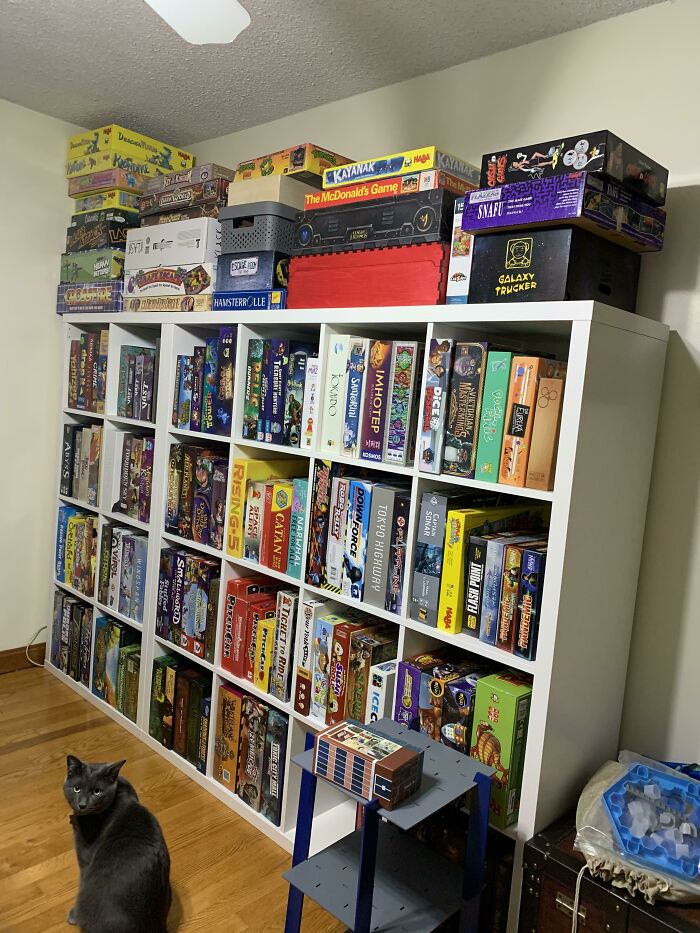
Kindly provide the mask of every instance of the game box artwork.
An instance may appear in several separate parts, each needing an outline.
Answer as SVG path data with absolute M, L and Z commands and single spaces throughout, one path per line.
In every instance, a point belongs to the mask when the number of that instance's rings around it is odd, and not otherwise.
M 75 199 L 73 210 L 73 216 L 103 210 L 117 210 L 127 212 L 138 213 L 139 207 L 139 197 L 133 193 L 127 192 L 117 189 L 111 189 L 97 193 L 92 193 Z
M 363 160 L 334 168 L 325 169 L 323 175 L 323 188 L 328 189 L 359 182 L 404 175 L 420 171 L 434 169 L 446 172 L 467 182 L 471 188 L 479 185 L 479 170 L 467 162 L 441 151 L 435 145 L 397 153 L 383 158 Z
M 516 301 L 594 300 L 631 312 L 635 311 L 640 262 L 639 255 L 584 230 L 570 227 L 552 229 L 531 229 L 519 232 L 487 234 L 475 237 L 470 286 L 470 302 L 482 303 Z
M 138 200 L 138 208 L 142 216 L 167 211 L 182 209 L 209 203 L 219 203 L 224 201 L 227 195 L 229 180 L 219 177 L 203 181 L 187 184 L 181 184 L 166 188 L 158 192 L 144 195 Z M 171 176 L 160 176 L 166 178 Z
M 669 171 L 607 130 L 600 131 L 486 154 L 482 157 L 480 187 L 493 187 L 530 178 L 540 178 L 580 171 L 601 173 L 657 205 L 665 204 L 668 176 Z
M 321 188 L 321 177 L 324 170 L 333 167 L 347 164 L 351 160 L 310 143 L 296 146 L 239 163 L 236 169 L 235 182 L 275 175 L 293 175 L 296 179 Z
M 384 735 L 375 727 L 348 720 L 318 734 L 315 738 L 313 768 L 316 774 L 342 787 L 365 800 L 377 799 L 385 809 L 392 809 L 420 788 L 423 764 L 423 751 Z
M 223 206 L 225 202 L 214 202 L 160 213 L 143 216 L 140 220 L 140 227 L 148 227 L 185 220 L 191 220 L 201 218 L 207 218 L 218 219 L 220 210 Z
M 124 251 L 112 249 L 99 249 L 63 254 L 61 258 L 60 281 L 64 283 L 70 283 L 79 284 L 106 281 L 123 277 Z
M 124 311 L 133 312 L 155 312 L 178 311 L 189 312 L 212 311 L 212 293 L 207 293 L 182 296 L 164 296 L 124 297 Z
M 80 176 L 69 180 L 68 193 L 70 197 L 79 198 L 89 194 L 94 194 L 112 189 L 124 191 L 139 195 L 143 192 L 145 178 L 140 175 L 128 172 L 119 168 L 115 168 Z
M 158 266 L 154 268 L 134 270 L 125 276 L 125 294 L 129 297 L 142 297 L 146 295 L 162 296 L 191 295 L 213 293 L 217 270 L 217 262 L 172 266 Z
M 463 194 L 473 186 L 455 176 L 442 171 L 428 170 L 406 175 L 399 175 L 378 180 L 347 185 L 341 187 L 311 192 L 305 196 L 303 210 L 308 211 L 326 207 L 342 205 L 383 198 L 401 196 L 436 189 L 444 188 L 458 196 Z
M 127 233 L 131 226 L 119 217 L 108 215 L 107 219 L 102 219 L 80 224 L 74 224 L 67 228 L 66 243 L 66 253 L 73 253 L 85 250 L 91 250 L 107 248 L 118 248 L 125 249 Z
M 449 338 L 441 339 L 432 337 L 425 369 L 423 403 L 418 430 L 418 448 L 417 453 L 418 467 L 421 472 L 439 473 L 441 469 L 447 401 L 454 351 L 454 340 Z
M 165 175 L 160 175 L 144 179 L 142 193 L 146 196 L 158 194 L 163 191 L 176 187 L 194 185 L 216 179 L 221 179 L 231 182 L 235 175 L 235 171 L 213 163 L 208 163 L 180 171 L 175 171 Z
M 170 172 L 190 168 L 194 163 L 194 154 L 178 149 L 166 143 L 116 124 L 109 124 L 93 130 L 85 130 L 68 138 L 68 158 L 73 159 L 98 153 L 104 150 L 111 150 L 141 158 L 156 166 L 163 172 Z
M 214 292 L 211 310 L 217 311 L 236 310 L 280 310 L 286 307 L 287 289 L 232 292 Z
M 445 189 L 437 189 L 396 197 L 383 198 L 356 205 L 342 205 L 311 211 L 298 215 L 294 238 L 295 255 L 343 251 L 374 246 L 394 246 L 447 241 L 451 233 L 455 194 Z
M 463 230 L 475 233 L 493 229 L 505 230 L 568 223 L 587 229 L 634 251 L 654 251 L 662 248 L 666 219 L 666 211 L 598 175 L 578 172 L 472 191 L 466 196 L 462 222 Z
M 104 283 L 76 285 L 70 284 L 62 284 L 58 286 L 56 312 L 60 314 L 73 313 L 88 313 L 105 312 L 114 313 L 123 311 L 123 281 L 119 279 Z

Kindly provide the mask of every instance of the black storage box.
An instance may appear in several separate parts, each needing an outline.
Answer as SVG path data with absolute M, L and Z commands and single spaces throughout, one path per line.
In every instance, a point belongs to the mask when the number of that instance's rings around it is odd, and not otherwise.
M 635 310 L 641 256 L 584 230 L 571 227 L 562 227 L 475 236 L 469 291 L 469 303 L 520 301 L 595 300 L 631 312 Z

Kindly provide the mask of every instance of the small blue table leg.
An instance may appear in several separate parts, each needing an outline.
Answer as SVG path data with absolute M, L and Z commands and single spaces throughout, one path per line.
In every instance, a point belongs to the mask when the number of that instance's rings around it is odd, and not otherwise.
M 292 867 L 306 860 L 309 855 L 311 833 L 312 831 L 317 777 L 305 770 L 302 773 L 292 863 Z M 304 896 L 301 891 L 290 884 L 285 924 L 285 933 L 300 933 Z M 314 736 L 313 732 L 307 732 L 305 740 L 305 750 L 312 748 L 314 743 Z
M 378 813 L 379 803 L 376 799 L 363 805 L 364 813 L 360 854 L 360 862 L 357 886 L 355 916 L 353 933 L 369 933 L 371 924 L 378 836 L 379 818 Z
M 476 784 L 470 794 L 470 817 L 466 848 L 462 894 L 462 904 L 459 929 L 460 933 L 477 933 L 478 929 L 480 904 L 484 873 L 491 789 L 491 778 L 482 773 L 476 773 L 475 778 Z

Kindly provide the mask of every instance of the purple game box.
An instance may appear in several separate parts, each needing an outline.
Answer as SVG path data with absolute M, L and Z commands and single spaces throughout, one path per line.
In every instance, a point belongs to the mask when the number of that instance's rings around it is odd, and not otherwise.
M 466 194 L 462 224 L 463 230 L 473 233 L 495 230 L 504 230 L 565 223 L 578 225 L 634 251 L 653 251 L 662 249 L 666 219 L 666 211 L 649 203 L 611 182 L 585 172 L 579 172 L 508 184 L 499 187 L 479 189 Z
M 70 284 L 62 284 L 58 286 L 56 312 L 60 314 L 75 313 L 114 313 L 123 311 L 123 280 L 119 279 L 107 283 L 76 285 Z

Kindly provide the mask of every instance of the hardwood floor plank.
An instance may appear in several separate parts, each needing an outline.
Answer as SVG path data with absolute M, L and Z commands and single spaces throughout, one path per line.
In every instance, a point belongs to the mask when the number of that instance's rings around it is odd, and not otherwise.
M 174 901 L 169 920 L 170 933 L 276 933 L 283 929 L 288 887 L 280 875 L 290 864 L 290 857 L 261 833 L 127 731 L 43 670 L 31 669 L 0 676 L 0 929 L 5 933 L 56 933 L 67 930 L 65 919 L 77 891 L 78 876 L 67 806 L 62 791 L 66 754 L 70 753 L 94 762 L 127 758 L 123 773 L 134 784 L 143 803 L 152 809 L 161 823 L 171 852 Z M 341 933 L 346 929 L 310 902 L 306 902 L 302 933 Z

